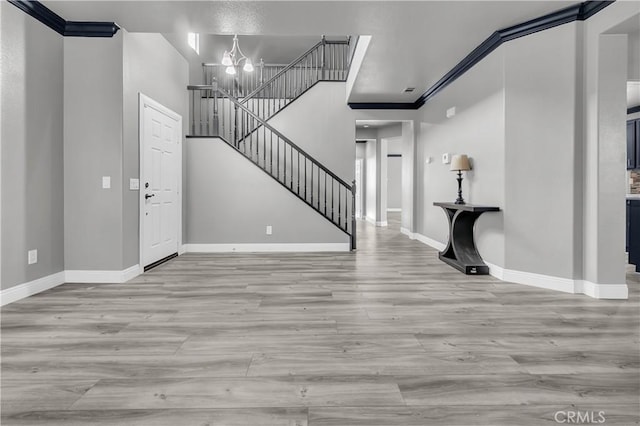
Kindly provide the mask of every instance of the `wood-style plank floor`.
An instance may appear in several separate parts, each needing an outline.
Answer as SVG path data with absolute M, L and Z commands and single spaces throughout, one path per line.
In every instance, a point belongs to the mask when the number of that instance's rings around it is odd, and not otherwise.
M 640 423 L 640 279 L 628 269 L 629 301 L 605 301 L 501 282 L 491 277 L 467 277 L 439 261 L 435 250 L 400 234 L 397 213 L 386 230 L 361 222 L 358 253 L 282 254 L 186 254 L 125 284 L 68 284 L 6 306 L 1 310 L 1 425 L 163 425 L 341 426 L 360 425 L 551 425 L 578 412 L 592 420 L 606 419 L 605 425 L 631 425 Z

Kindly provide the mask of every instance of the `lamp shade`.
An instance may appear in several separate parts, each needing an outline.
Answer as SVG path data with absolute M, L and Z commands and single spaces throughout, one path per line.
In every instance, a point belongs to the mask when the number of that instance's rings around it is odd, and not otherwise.
M 225 51 L 223 55 L 223 58 L 221 62 L 223 66 L 229 66 L 233 65 L 233 62 L 231 56 L 229 52 Z
M 254 71 L 254 67 L 250 59 L 248 58 L 247 58 L 244 65 L 243 70 L 246 72 L 250 72 Z
M 460 155 L 453 155 L 450 166 L 450 171 L 466 171 L 471 170 L 469 160 L 467 155 L 462 154 Z

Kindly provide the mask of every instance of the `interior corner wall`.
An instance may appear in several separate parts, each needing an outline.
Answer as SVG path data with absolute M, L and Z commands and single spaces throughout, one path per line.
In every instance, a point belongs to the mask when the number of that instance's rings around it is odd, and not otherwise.
M 387 226 L 387 199 L 388 177 L 387 148 L 388 140 L 379 136 L 376 145 L 376 218 L 375 216 L 376 225 L 381 226 Z
M 325 166 L 348 184 L 353 181 L 355 169 L 355 117 L 353 112 L 345 102 L 345 83 L 339 82 L 319 82 L 300 97 L 290 104 L 269 120 L 269 124 Z
M 576 179 L 574 158 L 582 155 L 580 141 L 576 140 L 576 109 L 578 76 L 577 41 L 579 22 L 563 25 L 510 41 L 503 46 L 505 58 L 505 188 L 504 221 L 505 243 L 505 269 L 571 279 L 580 278 L 581 271 L 574 259 L 582 259 L 581 246 L 574 246 L 574 236 L 581 221 L 582 205 L 576 205 L 576 193 L 581 194 L 583 185 Z
M 367 186 L 366 179 L 366 151 L 367 143 L 356 143 L 356 160 L 362 160 L 361 178 L 360 187 L 356 189 L 360 196 L 362 204 L 361 211 L 362 219 L 366 218 L 366 190 Z
M 378 191 L 377 182 L 377 160 L 376 147 L 378 142 L 375 140 L 370 140 L 366 143 L 364 164 L 365 184 L 365 189 L 363 193 L 365 200 L 365 208 L 364 215 L 367 220 L 375 223 L 377 216 L 377 195 Z
M 1 227 L 2 249 L 0 286 L 1 290 L 64 271 L 63 148 L 63 38 L 58 34 L 6 1 L 0 3 L 1 60 L 1 119 L 2 125 L 1 136 L 1 183 Z M 27 250 L 38 249 L 38 262 L 27 266 Z
M 503 220 L 510 211 L 505 210 L 505 155 L 504 52 L 502 47 L 497 49 L 419 109 L 416 162 L 416 215 L 414 225 L 417 233 L 444 245 L 448 240 L 448 221 L 442 209 L 433 205 L 434 202 L 453 202 L 457 195 L 456 174 L 449 170 L 449 164 L 441 163 L 442 154 L 468 154 L 472 163 L 472 171 L 464 172 L 463 196 L 467 203 L 497 206 L 504 210 L 496 213 L 484 213 L 475 225 L 475 235 L 478 251 L 486 261 L 499 266 L 504 266 L 504 239 Z M 456 106 L 456 115 L 446 119 L 446 110 Z M 427 156 L 432 160 L 426 164 Z
M 187 225 L 186 244 L 222 244 L 226 245 L 247 244 L 343 244 L 348 247 L 349 237 L 226 143 L 219 138 L 186 138 L 187 164 Z M 266 235 L 265 229 L 268 225 L 272 226 L 273 235 Z
M 417 145 L 416 128 L 415 123 L 412 119 L 411 121 L 403 121 L 402 127 L 402 201 L 401 228 L 411 233 L 415 233 L 414 223 L 415 211 L 417 206 L 416 199 L 416 194 L 414 190 L 416 180 L 415 176 L 416 172 L 416 155 Z
M 633 33 L 629 34 L 628 41 L 628 53 L 627 76 L 627 81 L 640 81 L 640 28 Z M 636 21 L 640 21 L 640 17 L 636 17 Z M 640 27 L 640 22 L 638 22 L 638 27 Z
M 129 190 L 128 185 L 129 179 L 139 177 L 139 93 L 142 93 L 182 116 L 183 136 L 187 133 L 189 120 L 188 94 L 186 87 L 189 81 L 189 64 L 161 34 L 131 33 L 122 30 L 123 42 L 123 172 L 124 179 L 123 190 L 123 262 L 124 268 L 139 264 L 139 200 L 140 192 Z M 183 187 L 181 195 L 183 199 L 183 239 L 186 232 L 186 194 L 184 193 L 186 172 L 185 167 L 184 136 L 181 141 L 183 148 Z M 140 188 L 145 185 L 141 181 Z
M 124 185 L 122 171 L 122 48 L 123 33 L 118 33 L 112 38 L 90 38 L 70 37 L 64 38 L 64 191 L 65 225 L 65 270 L 114 270 L 119 271 L 123 269 L 122 249 L 123 224 L 122 217 L 122 194 Z M 102 189 L 102 179 L 105 175 L 111 178 L 111 189 Z
M 582 231 L 584 235 L 584 280 L 592 283 L 625 285 L 624 232 L 624 221 L 626 137 L 625 133 L 626 101 L 623 89 L 627 71 L 626 56 L 620 49 L 626 49 L 626 35 L 605 35 L 611 28 L 640 14 L 640 2 L 615 2 L 588 20 L 584 27 L 584 109 L 582 113 L 585 152 L 584 165 L 584 225 Z

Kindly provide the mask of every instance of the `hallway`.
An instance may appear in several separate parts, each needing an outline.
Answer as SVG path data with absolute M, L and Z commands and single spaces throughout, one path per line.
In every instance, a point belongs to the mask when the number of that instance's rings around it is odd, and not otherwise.
M 439 261 L 436 251 L 399 233 L 399 213 L 392 213 L 387 228 L 377 228 L 360 220 L 357 253 L 215 254 L 185 254 L 125 284 L 66 284 L 2 308 L 2 425 L 286 425 L 290 426 L 409 425 L 522 425 L 555 424 L 554 415 L 560 411 L 604 413 L 607 425 L 636 425 L 640 418 L 640 283 L 637 274 L 628 273 L 629 301 L 606 301 L 501 282 L 491 277 L 466 276 Z

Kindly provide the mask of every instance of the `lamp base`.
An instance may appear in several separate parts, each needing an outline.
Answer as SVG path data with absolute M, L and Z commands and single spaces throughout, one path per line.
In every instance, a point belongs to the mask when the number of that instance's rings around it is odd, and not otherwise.
M 458 171 L 457 181 L 458 185 L 458 196 L 454 203 L 455 204 L 465 204 L 465 202 L 463 198 L 462 197 L 462 191 L 461 186 L 462 180 L 463 180 L 461 171 Z

